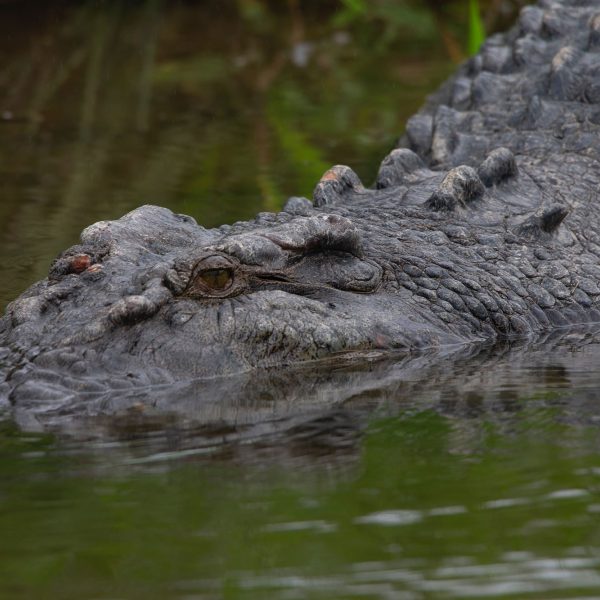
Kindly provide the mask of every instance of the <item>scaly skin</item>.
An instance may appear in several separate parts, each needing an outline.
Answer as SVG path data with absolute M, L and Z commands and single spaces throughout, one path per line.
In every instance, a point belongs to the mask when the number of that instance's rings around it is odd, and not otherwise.
M 206 231 L 190 219 L 158 207 L 144 206 L 116 221 L 93 224 L 82 233 L 81 244 L 66 251 L 53 264 L 48 278 L 34 285 L 9 306 L 0 326 L 0 373 L 6 374 L 0 392 L 14 404 L 37 412 L 56 411 L 80 398 L 113 395 L 159 383 L 229 375 L 261 367 L 299 363 L 338 354 L 393 350 L 410 352 L 508 337 L 522 337 L 559 327 L 600 321 L 600 211 L 596 208 L 600 168 L 599 160 L 600 86 L 600 6 L 594 2 L 545 2 L 523 10 L 518 25 L 508 34 L 495 36 L 408 123 L 402 145 L 383 160 L 374 189 L 365 189 L 350 168 L 337 165 L 325 174 L 315 189 L 314 202 L 292 197 L 280 214 L 261 214 L 253 221 Z

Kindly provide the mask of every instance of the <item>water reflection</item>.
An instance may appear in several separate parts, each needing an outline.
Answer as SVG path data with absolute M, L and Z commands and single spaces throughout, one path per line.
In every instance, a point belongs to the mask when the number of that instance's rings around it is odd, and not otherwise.
M 449 453 L 475 455 L 487 433 L 483 425 L 492 426 L 497 435 L 522 434 L 523 422 L 554 435 L 563 428 L 594 428 L 600 417 L 597 401 L 600 379 L 594 367 L 600 352 L 600 326 L 585 327 L 548 333 L 531 340 L 507 340 L 494 344 L 469 345 L 416 354 L 392 355 L 375 353 L 283 368 L 258 370 L 240 375 L 136 389 L 79 392 L 49 406 L 44 402 L 19 402 L 10 413 L 23 431 L 53 432 L 71 442 L 65 446 L 105 454 L 115 452 L 125 465 L 146 465 L 211 456 L 248 462 L 270 458 L 279 461 L 358 453 L 365 430 L 379 432 L 379 419 L 385 425 L 391 417 L 418 415 L 423 425 L 438 433 L 436 450 L 442 442 Z

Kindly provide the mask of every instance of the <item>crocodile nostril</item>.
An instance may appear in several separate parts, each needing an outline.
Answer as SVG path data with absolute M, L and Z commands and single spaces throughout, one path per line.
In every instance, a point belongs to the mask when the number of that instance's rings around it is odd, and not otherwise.
M 69 268 L 70 272 L 78 274 L 81 273 L 91 266 L 91 259 L 89 255 L 85 254 L 78 254 L 69 258 Z

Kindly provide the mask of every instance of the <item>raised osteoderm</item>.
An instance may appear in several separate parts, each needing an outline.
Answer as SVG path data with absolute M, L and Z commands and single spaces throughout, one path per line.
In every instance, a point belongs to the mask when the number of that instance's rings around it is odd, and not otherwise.
M 34 285 L 9 306 L 0 324 L 0 387 L 14 403 L 33 399 L 47 403 L 69 391 L 118 390 L 160 382 L 230 374 L 259 367 L 295 363 L 339 353 L 388 349 L 415 350 L 507 336 L 520 336 L 557 327 L 600 320 L 600 7 L 597 2 L 568 0 L 526 7 L 512 32 L 491 37 L 480 51 L 409 121 L 401 145 L 383 160 L 374 187 L 365 188 L 350 167 L 334 166 L 316 186 L 313 201 L 292 197 L 280 214 L 260 214 L 253 221 L 207 230 L 190 218 L 153 206 L 144 206 L 115 221 L 92 224 L 82 233 L 80 244 L 65 251 L 51 266 L 48 278 Z

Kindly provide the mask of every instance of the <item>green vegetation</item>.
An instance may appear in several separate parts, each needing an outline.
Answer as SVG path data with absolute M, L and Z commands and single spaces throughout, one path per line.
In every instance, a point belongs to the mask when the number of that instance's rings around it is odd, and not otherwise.
M 469 26 L 468 49 L 470 55 L 475 55 L 478 51 L 485 38 L 484 24 L 481 18 L 479 4 L 478 0 L 469 0 Z

